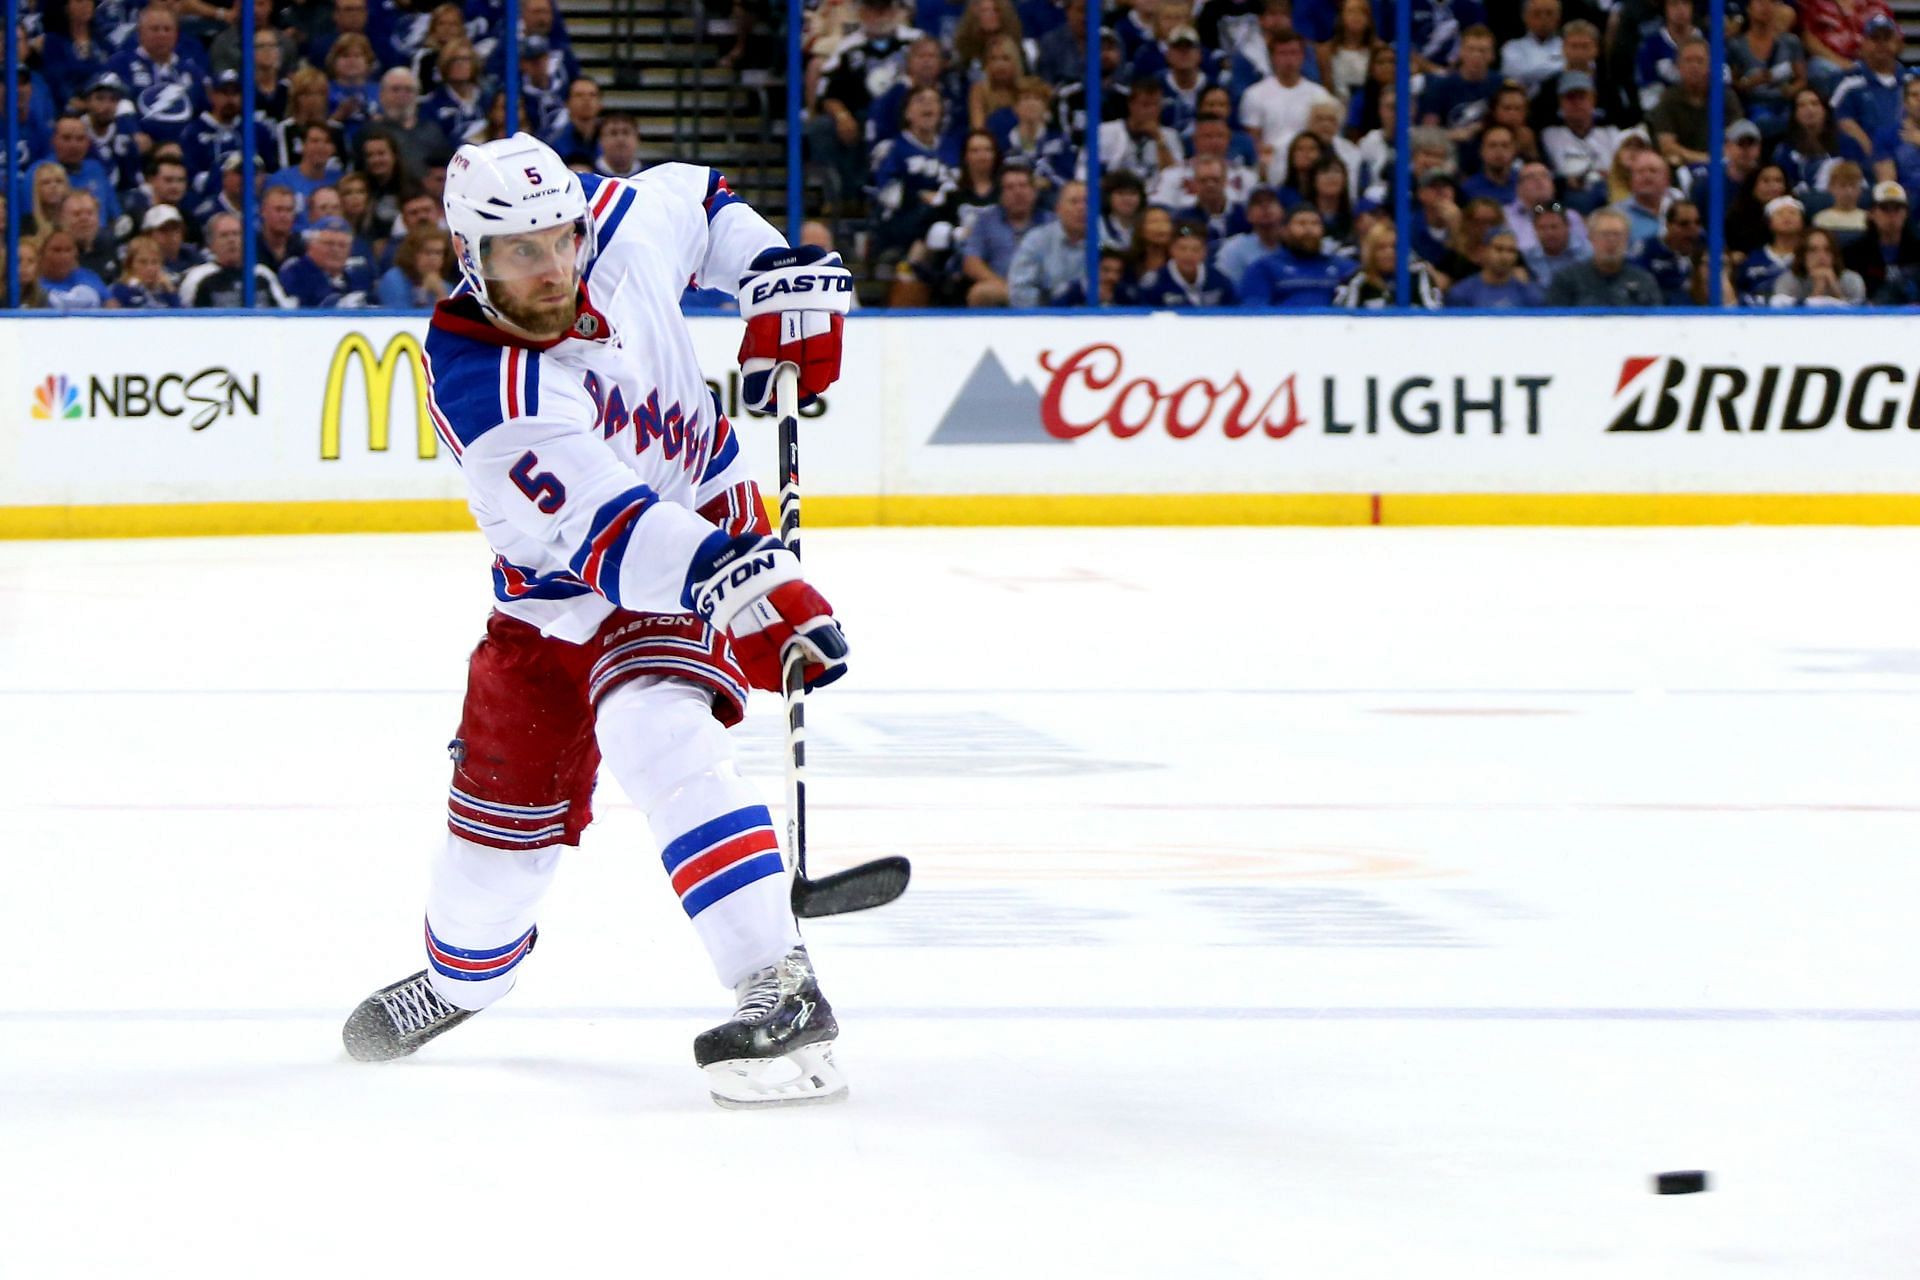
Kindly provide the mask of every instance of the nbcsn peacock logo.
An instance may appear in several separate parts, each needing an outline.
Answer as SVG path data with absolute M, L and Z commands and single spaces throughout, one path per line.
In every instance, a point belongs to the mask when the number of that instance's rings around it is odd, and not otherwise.
M 83 417 L 78 388 L 64 375 L 50 375 L 35 387 L 31 417 L 38 420 L 77 419 Z

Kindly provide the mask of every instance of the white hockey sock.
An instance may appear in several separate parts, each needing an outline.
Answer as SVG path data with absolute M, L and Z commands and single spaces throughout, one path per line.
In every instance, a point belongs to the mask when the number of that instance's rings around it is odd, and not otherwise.
M 450 833 L 432 865 L 426 917 L 426 937 L 430 982 L 441 997 L 459 1008 L 477 1010 L 488 1006 L 512 989 L 519 966 L 532 946 L 536 909 L 551 881 L 562 847 L 552 846 L 530 851 L 491 849 Z
M 721 982 L 731 989 L 743 978 L 777 961 L 801 941 L 790 905 L 790 880 L 768 812 L 755 789 L 738 775 L 728 734 L 711 715 L 711 695 L 693 684 L 652 676 L 625 684 L 606 696 L 599 704 L 596 731 L 603 756 L 629 797 L 647 814 L 672 884 L 705 947 Z

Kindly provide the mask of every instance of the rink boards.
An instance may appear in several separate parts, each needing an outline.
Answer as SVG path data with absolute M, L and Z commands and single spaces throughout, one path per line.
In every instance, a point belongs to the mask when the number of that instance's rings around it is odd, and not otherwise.
M 1906 319 L 1869 315 L 1355 317 L 1065 313 L 988 316 L 856 316 L 848 326 L 844 377 L 803 432 L 807 519 L 814 524 L 1451 524 L 1920 523 L 1920 372 Z M 434 434 L 419 366 L 419 317 L 224 316 L 0 319 L 0 537 L 456 529 L 469 527 L 460 475 Z M 706 316 L 690 321 L 703 362 L 767 484 L 775 463 L 771 427 L 738 413 L 737 319 Z

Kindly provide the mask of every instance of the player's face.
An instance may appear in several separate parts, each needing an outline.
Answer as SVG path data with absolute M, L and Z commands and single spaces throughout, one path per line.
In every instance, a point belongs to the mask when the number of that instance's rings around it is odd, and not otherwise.
M 570 224 L 517 235 L 487 238 L 483 254 L 483 267 L 488 280 L 487 295 L 505 319 L 536 338 L 549 339 L 566 333 L 577 313 L 577 255 L 580 233 L 576 226 Z

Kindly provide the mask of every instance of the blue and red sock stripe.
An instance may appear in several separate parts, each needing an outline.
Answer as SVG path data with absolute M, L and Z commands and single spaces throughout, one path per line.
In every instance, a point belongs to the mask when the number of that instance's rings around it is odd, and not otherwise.
M 536 931 L 533 926 L 513 941 L 498 947 L 482 949 L 462 948 L 449 945 L 437 938 L 429 921 L 424 928 L 427 952 L 433 969 L 444 977 L 462 981 L 482 981 L 506 975 L 524 958 L 531 946 Z
M 620 570 L 636 524 L 646 509 L 659 499 L 648 486 L 640 484 L 603 504 L 595 514 L 586 539 L 569 561 L 573 576 L 618 605 Z
M 699 826 L 667 844 L 661 858 L 690 918 L 744 886 L 784 872 L 784 865 L 767 808 L 756 805 L 736 810 Z

